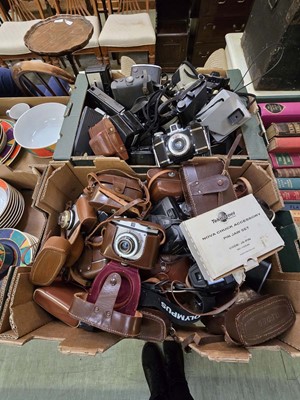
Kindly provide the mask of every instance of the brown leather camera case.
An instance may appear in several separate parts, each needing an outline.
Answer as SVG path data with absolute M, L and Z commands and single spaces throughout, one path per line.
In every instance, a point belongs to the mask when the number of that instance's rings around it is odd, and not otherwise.
M 89 129 L 90 140 L 89 144 L 95 155 L 111 156 L 118 155 L 121 159 L 126 160 L 129 158 L 126 148 L 120 136 L 115 127 L 112 123 L 108 118 L 102 118 L 96 125 Z

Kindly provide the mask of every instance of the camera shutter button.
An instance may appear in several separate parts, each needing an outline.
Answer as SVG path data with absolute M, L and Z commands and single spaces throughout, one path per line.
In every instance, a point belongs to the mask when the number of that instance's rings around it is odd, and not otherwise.
M 180 100 L 177 104 L 177 109 L 180 111 L 184 109 L 185 107 L 185 102 L 182 100 Z

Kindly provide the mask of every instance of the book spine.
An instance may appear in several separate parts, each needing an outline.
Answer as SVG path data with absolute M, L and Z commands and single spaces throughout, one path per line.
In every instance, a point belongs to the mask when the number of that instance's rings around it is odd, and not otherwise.
M 289 168 L 300 167 L 300 158 L 299 153 L 269 153 L 269 156 L 271 160 L 273 168 L 276 169 L 285 168 Z
M 284 205 L 283 210 L 291 211 L 292 210 L 300 210 L 300 202 L 284 202 Z
M 300 178 L 300 168 L 296 168 L 288 168 L 274 169 L 273 171 L 276 178 Z
M 279 190 L 280 194 L 282 197 L 284 201 L 300 201 L 300 190 Z
M 290 137 L 286 136 L 288 137 L 275 137 L 270 140 L 268 147 L 268 151 L 272 153 L 295 153 L 300 152 L 300 137 Z
M 266 130 L 267 138 L 270 139 L 274 137 L 275 136 L 300 136 L 300 122 L 289 122 L 285 123 L 272 123 L 268 129 Z
M 285 178 L 281 177 L 283 178 L 276 178 L 277 185 L 279 189 L 283 189 L 290 190 L 288 189 L 299 190 L 300 188 L 300 178 Z

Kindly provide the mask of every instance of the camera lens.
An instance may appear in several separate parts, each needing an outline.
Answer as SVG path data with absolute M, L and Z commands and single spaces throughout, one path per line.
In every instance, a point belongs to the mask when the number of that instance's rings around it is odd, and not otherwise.
M 62 229 L 71 229 L 74 223 L 74 214 L 73 210 L 66 210 L 59 214 L 58 221 L 58 225 L 60 225 Z
M 117 237 L 115 242 L 114 245 L 115 252 L 121 257 L 130 259 L 132 257 L 137 253 L 139 249 L 139 245 L 138 240 L 133 234 L 129 233 L 122 233 Z
M 169 150 L 172 154 L 176 156 L 180 156 L 184 155 L 189 151 L 190 147 L 190 140 L 188 136 L 184 134 L 180 133 L 175 133 L 177 134 L 172 135 L 169 140 L 168 143 Z

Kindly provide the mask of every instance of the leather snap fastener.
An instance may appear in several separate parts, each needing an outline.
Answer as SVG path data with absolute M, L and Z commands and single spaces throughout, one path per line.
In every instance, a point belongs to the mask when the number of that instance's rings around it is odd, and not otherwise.
M 112 286 L 116 285 L 117 281 L 117 280 L 114 276 L 112 279 L 111 277 L 110 283 Z
M 171 171 L 173 172 L 169 172 L 168 175 L 170 177 L 175 177 L 175 172 Z
M 220 180 L 217 181 L 217 183 L 220 187 L 221 186 L 224 184 L 224 181 L 220 179 Z
M 167 270 L 165 269 L 167 269 L 165 265 L 162 265 L 161 267 L 161 271 L 163 271 L 163 272 Z
M 110 317 L 111 316 L 111 312 L 110 311 L 106 311 L 105 314 L 106 317 Z
M 94 309 L 95 312 L 99 312 L 99 307 L 97 305 Z

